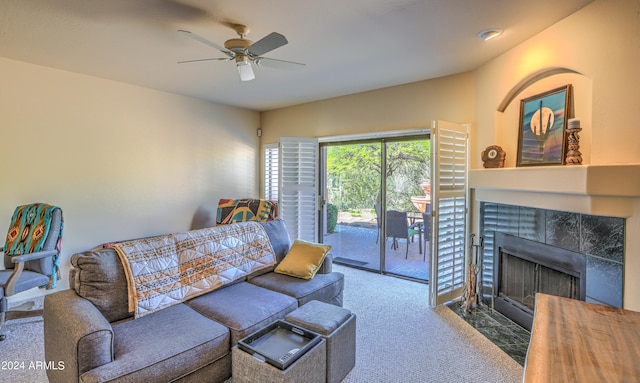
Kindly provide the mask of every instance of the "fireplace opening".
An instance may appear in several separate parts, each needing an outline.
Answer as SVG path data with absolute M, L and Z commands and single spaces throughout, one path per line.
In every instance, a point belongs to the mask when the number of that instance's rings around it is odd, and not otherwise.
M 502 233 L 496 232 L 495 237 L 494 255 L 497 268 L 494 278 L 495 293 L 494 300 L 494 308 L 515 322 L 527 329 L 531 329 L 535 304 L 535 294 L 539 292 L 575 299 L 584 300 L 586 287 L 586 258 L 583 254 Z

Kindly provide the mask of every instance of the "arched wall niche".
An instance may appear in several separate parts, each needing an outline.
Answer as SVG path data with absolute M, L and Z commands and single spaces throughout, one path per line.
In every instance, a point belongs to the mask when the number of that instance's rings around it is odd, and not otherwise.
M 573 89 L 571 117 L 579 118 L 581 122 L 582 132 L 580 132 L 580 150 L 582 154 L 583 164 L 590 164 L 591 142 L 592 98 L 592 80 L 588 77 L 576 70 L 564 67 L 550 67 L 539 70 L 528 75 L 511 88 L 497 108 L 495 118 L 496 140 L 507 153 L 505 167 L 515 167 L 517 160 L 517 151 L 519 135 L 520 107 L 520 100 L 553 89 L 566 85 L 571 84 Z
M 544 68 L 529 75 L 516 84 L 507 94 L 498 107 L 498 112 L 503 112 L 515 98 L 519 94 L 533 84 L 543 79 L 548 77 L 565 73 L 566 74 L 570 73 L 582 75 L 581 73 L 572 69 L 563 67 L 552 67 L 548 68 Z

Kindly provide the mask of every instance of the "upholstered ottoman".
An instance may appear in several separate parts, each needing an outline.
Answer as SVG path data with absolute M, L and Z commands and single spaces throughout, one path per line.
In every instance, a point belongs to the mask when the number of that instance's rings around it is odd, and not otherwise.
M 284 370 L 279 369 L 264 361 L 259 360 L 236 346 L 232 347 L 232 371 L 233 383 L 321 383 L 325 382 L 326 367 L 325 369 L 326 345 L 325 339 L 321 339 L 320 342 L 294 362 Z
M 290 313 L 285 317 L 285 321 L 320 334 L 327 341 L 326 369 L 326 383 L 336 383 L 342 381 L 355 365 L 356 351 L 356 316 L 347 309 L 319 301 L 313 300 Z

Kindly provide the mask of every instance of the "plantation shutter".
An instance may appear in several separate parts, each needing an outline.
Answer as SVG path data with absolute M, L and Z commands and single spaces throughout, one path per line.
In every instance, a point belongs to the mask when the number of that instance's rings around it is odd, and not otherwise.
M 279 150 L 277 144 L 264 145 L 264 155 L 263 159 L 264 167 L 264 178 L 263 182 L 264 188 L 264 199 L 269 200 L 278 200 L 279 198 L 278 194 L 279 172 Z
M 319 146 L 316 138 L 280 138 L 280 177 L 279 200 L 281 211 L 280 215 L 284 220 L 291 239 L 300 239 L 313 242 L 318 241 L 318 162 Z
M 430 305 L 436 306 L 461 296 L 464 290 L 466 264 L 465 259 L 468 219 L 468 125 L 462 125 L 441 121 L 434 122 L 432 128 L 432 179 L 437 180 L 432 191 L 432 212 L 434 221 L 432 247 L 432 261 L 430 290 Z

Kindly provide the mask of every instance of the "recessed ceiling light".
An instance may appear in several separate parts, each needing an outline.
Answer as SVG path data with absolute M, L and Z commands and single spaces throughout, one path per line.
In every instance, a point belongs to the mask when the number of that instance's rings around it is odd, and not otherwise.
M 499 36 L 503 33 L 503 30 L 494 28 L 490 29 L 488 29 L 481 31 L 477 34 L 477 37 L 485 41 L 492 39 Z

